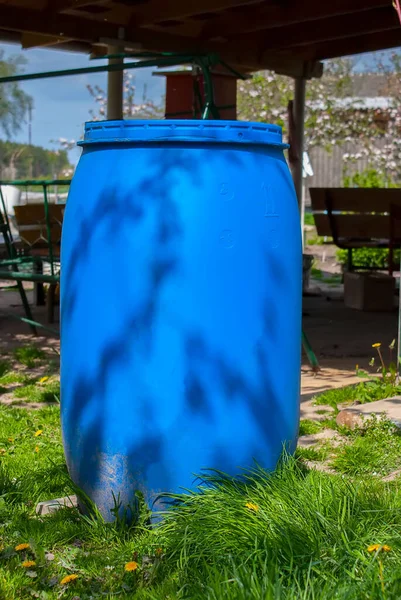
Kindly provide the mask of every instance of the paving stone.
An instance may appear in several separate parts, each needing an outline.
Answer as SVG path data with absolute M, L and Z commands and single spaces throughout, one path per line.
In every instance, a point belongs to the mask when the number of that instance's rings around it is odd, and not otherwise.
M 401 468 L 390 473 L 381 479 L 385 482 L 388 482 L 393 481 L 399 477 L 401 476 Z
M 53 513 L 60 509 L 60 508 L 67 507 L 73 508 L 78 506 L 78 501 L 76 495 L 72 495 L 66 497 L 53 499 L 47 501 L 39 502 L 36 507 L 36 514 L 42 516 Z
M 298 447 L 307 448 L 317 444 L 322 443 L 326 441 L 334 442 L 332 445 L 338 444 L 341 440 L 341 437 L 338 432 L 332 429 L 325 429 L 317 433 L 305 435 L 299 437 L 298 442 Z

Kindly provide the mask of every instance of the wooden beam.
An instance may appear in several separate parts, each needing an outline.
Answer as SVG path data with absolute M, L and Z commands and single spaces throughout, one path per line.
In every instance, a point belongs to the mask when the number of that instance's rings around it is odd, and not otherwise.
M 291 7 L 286 3 L 265 3 L 261 6 L 255 6 L 250 9 L 228 15 L 223 13 L 206 22 L 203 29 L 202 38 L 207 39 L 218 37 L 229 38 L 241 34 L 276 27 L 281 27 L 297 23 L 302 23 L 342 15 L 346 15 L 376 8 L 389 6 L 388 0 L 337 0 L 333 2 L 310 2 L 294 3 Z
M 27 49 L 37 47 L 44 47 L 53 46 L 57 45 L 61 43 L 65 43 L 70 40 L 63 37 L 59 37 L 50 35 L 36 34 L 38 33 L 23 32 L 21 36 L 21 45 L 23 49 Z
M 134 12 L 132 24 L 139 25 L 150 25 L 158 22 L 170 20 L 176 20 L 191 16 L 212 12 L 213 13 L 239 6 L 247 6 L 255 4 L 260 4 L 263 0 L 165 0 L 152 0 L 147 4 L 137 7 Z
M 347 39 L 335 40 L 313 45 L 303 48 L 298 48 L 298 55 L 310 60 L 321 60 L 370 52 L 384 50 L 401 46 L 401 28 L 398 23 L 398 26 L 391 30 L 372 34 L 358 35 Z
M 196 53 L 215 52 L 232 65 L 243 66 L 245 70 L 280 69 L 280 72 L 299 73 L 303 68 L 303 61 L 287 57 L 277 59 L 269 54 L 265 53 L 260 61 L 260 48 L 255 44 L 245 48 L 234 44 L 231 48 L 225 44 L 206 44 L 199 40 L 165 34 L 137 28 L 128 28 L 123 31 L 125 35 L 121 37 L 121 27 L 112 23 L 81 18 L 77 18 L 69 15 L 60 15 L 55 19 L 47 18 L 44 12 L 25 9 L 24 14 L 24 19 L 21 19 L 21 11 L 9 5 L 5 6 L 0 4 L 0 21 L 2 28 L 17 31 L 26 31 L 88 42 L 92 44 L 98 43 L 100 39 L 123 39 L 127 42 L 142 44 L 143 48 L 152 51 L 167 51 L 183 53 Z
M 248 42 L 253 42 L 257 39 L 264 50 L 276 50 L 317 43 L 326 41 L 353 37 L 359 33 L 368 34 L 395 29 L 399 24 L 397 15 L 392 6 L 388 6 L 349 15 L 347 17 L 339 16 L 317 21 L 311 21 L 302 25 L 296 24 L 283 28 L 276 28 L 237 38 L 234 42 L 244 44 Z
M 101 37 L 119 38 L 118 32 L 119 27 L 113 24 L 106 22 L 98 22 L 85 18 L 79 18 L 68 15 L 59 15 L 55 19 L 46 11 L 30 9 L 23 9 L 13 6 L 0 4 L 0 21 L 2 29 L 63 37 L 90 42 L 95 42 Z
M 72 10 L 76 10 L 84 7 L 90 5 L 99 5 L 106 4 L 109 0 L 53 0 L 49 5 L 54 13 Z

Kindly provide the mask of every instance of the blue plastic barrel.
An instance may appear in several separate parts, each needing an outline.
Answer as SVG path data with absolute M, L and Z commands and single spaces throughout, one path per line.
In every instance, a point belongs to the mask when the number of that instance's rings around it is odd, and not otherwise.
M 205 469 L 218 469 L 234 476 L 257 464 L 273 470 L 285 445 L 289 451 L 295 449 L 299 420 L 302 260 L 299 214 L 293 184 L 283 153 L 281 129 L 274 125 L 229 121 L 166 121 L 115 121 L 86 123 L 82 155 L 71 186 L 63 224 L 61 285 L 61 405 L 64 448 L 71 478 L 97 505 L 106 519 L 111 520 L 115 499 L 123 506 L 133 505 L 136 492 L 141 492 L 150 504 L 160 492 L 174 492 L 193 487 L 195 476 Z

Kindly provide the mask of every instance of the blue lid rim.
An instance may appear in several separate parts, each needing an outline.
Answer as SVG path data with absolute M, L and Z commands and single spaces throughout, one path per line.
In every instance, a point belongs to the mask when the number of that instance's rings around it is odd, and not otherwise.
M 265 145 L 282 149 L 290 147 L 282 141 L 282 130 L 280 126 L 256 122 L 199 120 L 169 120 L 137 120 L 95 121 L 85 123 L 85 138 L 77 144 L 81 146 L 109 143 L 125 144 L 148 143 L 178 143 L 182 142 L 191 143 Z

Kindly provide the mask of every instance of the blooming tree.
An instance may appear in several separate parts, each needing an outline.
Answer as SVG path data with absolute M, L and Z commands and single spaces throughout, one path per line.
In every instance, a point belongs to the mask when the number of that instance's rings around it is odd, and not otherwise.
M 324 147 L 328 150 L 351 141 L 358 151 L 345 153 L 343 159 L 351 163 L 363 157 L 369 157 L 369 166 L 390 179 L 399 179 L 401 175 L 401 141 L 398 136 L 401 129 L 401 109 L 397 100 L 401 95 L 401 64 L 398 56 L 395 52 L 390 61 L 378 63 L 377 70 L 385 74 L 386 86 L 381 92 L 387 99 L 381 107 L 372 107 L 359 99 L 353 97 L 351 77 L 353 72 L 353 62 L 348 59 L 338 59 L 326 62 L 322 79 L 313 79 L 307 82 L 305 114 L 305 149 L 309 150 L 316 146 Z M 252 79 L 239 83 L 238 103 L 240 119 L 278 123 L 283 127 L 284 134 L 288 133 L 288 103 L 293 96 L 294 84 L 291 78 L 269 72 L 256 73 Z
M 162 101 L 158 104 L 148 98 L 146 86 L 144 88 L 141 100 L 138 104 L 134 75 L 126 70 L 123 77 L 123 117 L 131 119 L 159 119 L 164 116 L 163 103 Z M 91 120 L 96 121 L 107 119 L 107 93 L 99 86 L 86 85 L 87 89 L 95 103 L 95 107 L 89 111 Z M 76 140 L 69 140 L 65 138 L 59 138 L 57 141 L 63 149 L 70 149 L 74 148 L 76 144 Z

